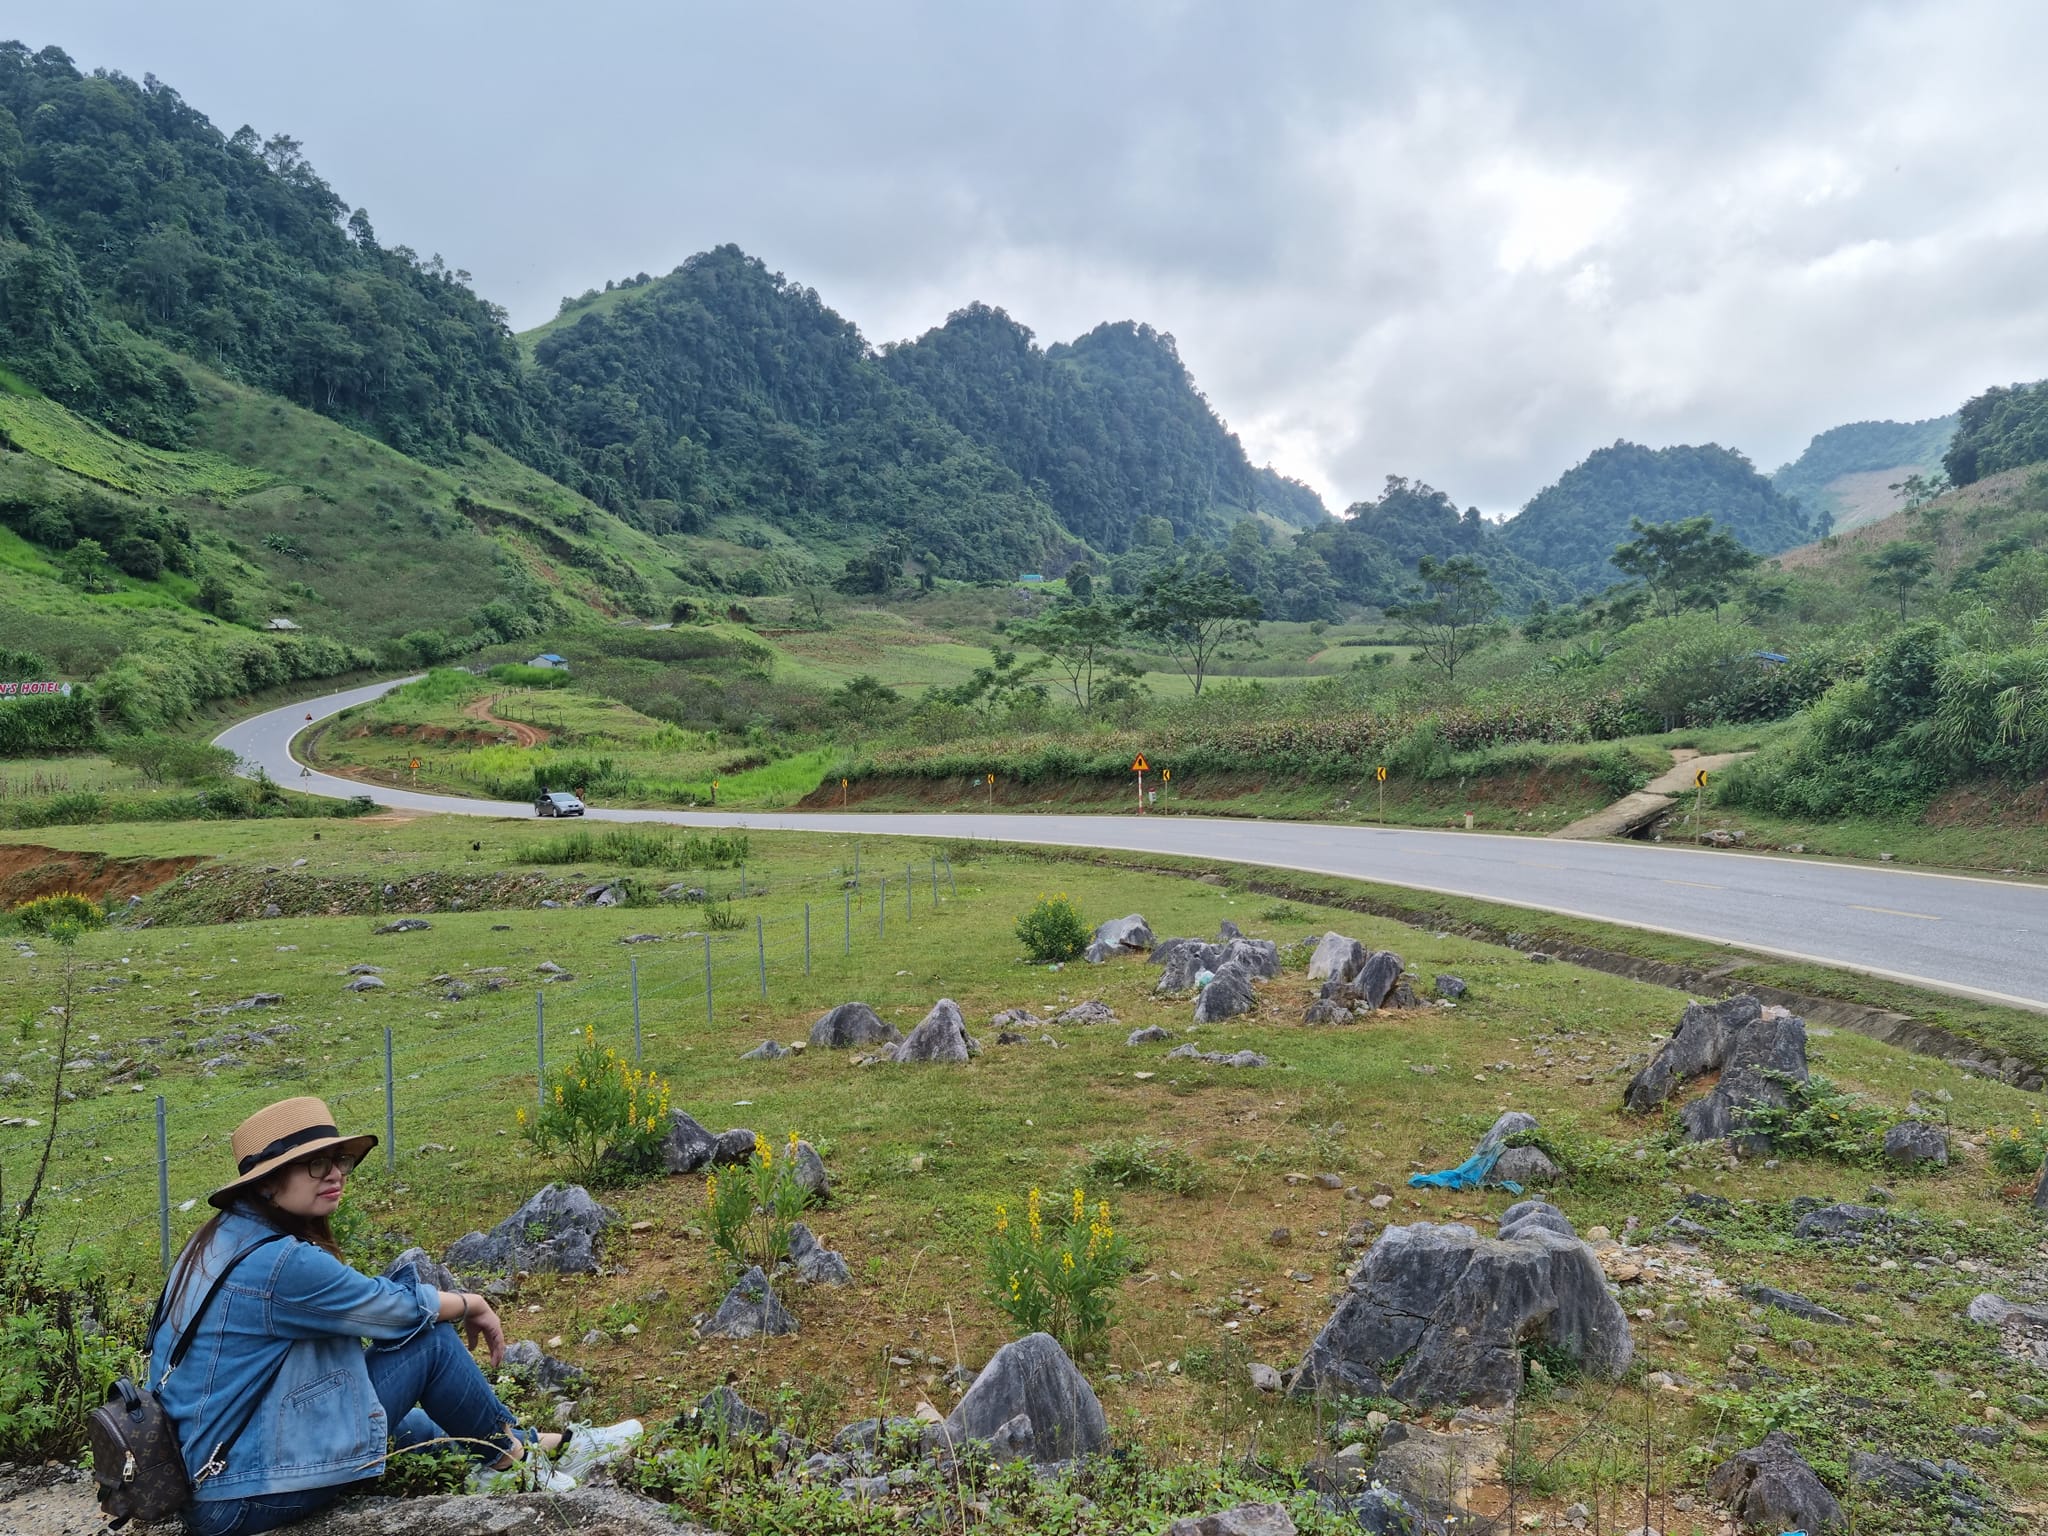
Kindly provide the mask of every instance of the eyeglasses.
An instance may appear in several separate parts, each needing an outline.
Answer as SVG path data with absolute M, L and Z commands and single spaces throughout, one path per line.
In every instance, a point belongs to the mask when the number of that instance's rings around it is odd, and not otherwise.
M 325 1180 L 330 1174 L 337 1173 L 344 1177 L 351 1174 L 359 1161 L 354 1157 L 338 1154 L 318 1154 L 291 1164 L 296 1168 L 302 1169 L 316 1181 Z

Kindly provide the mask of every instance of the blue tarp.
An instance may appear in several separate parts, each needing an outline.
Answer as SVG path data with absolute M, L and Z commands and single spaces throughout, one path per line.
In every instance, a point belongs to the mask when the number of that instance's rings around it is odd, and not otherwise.
M 1456 1167 L 1438 1172 L 1413 1174 L 1407 1181 L 1410 1187 L 1424 1187 L 1457 1190 L 1478 1188 L 1488 1182 L 1488 1178 L 1503 1149 L 1497 1148 L 1479 1152 Z M 1514 1181 L 1502 1180 L 1499 1186 L 1515 1194 L 1522 1193 L 1522 1186 Z

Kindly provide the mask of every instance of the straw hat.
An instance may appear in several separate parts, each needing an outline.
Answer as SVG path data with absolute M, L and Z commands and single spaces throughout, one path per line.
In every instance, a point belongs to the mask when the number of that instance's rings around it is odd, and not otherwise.
M 273 1104 L 248 1117 L 234 1132 L 231 1145 L 239 1169 L 236 1179 L 208 1196 L 210 1204 L 225 1210 L 236 1196 L 287 1164 L 328 1149 L 340 1149 L 359 1163 L 378 1142 L 376 1135 L 341 1136 L 325 1103 L 316 1097 L 297 1097 Z

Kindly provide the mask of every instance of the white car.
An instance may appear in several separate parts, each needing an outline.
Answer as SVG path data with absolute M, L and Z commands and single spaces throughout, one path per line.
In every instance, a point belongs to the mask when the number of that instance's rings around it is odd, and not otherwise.
M 568 792 L 551 791 L 540 794 L 535 801 L 535 813 L 537 817 L 583 816 L 587 810 L 584 804 L 576 795 Z

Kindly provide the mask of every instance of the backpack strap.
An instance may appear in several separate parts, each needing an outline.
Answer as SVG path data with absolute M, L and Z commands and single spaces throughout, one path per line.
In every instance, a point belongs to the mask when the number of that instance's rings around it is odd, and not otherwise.
M 165 1370 L 154 1386 L 153 1391 L 160 1392 L 172 1373 L 182 1361 L 197 1336 L 199 1322 L 232 1271 L 255 1250 L 267 1244 L 285 1239 L 289 1234 L 278 1232 L 262 1237 L 238 1254 L 224 1266 L 211 1283 L 175 1344 Z M 148 1346 L 153 1347 L 155 1335 L 164 1322 L 169 1290 L 168 1284 L 160 1295 L 149 1326 Z

